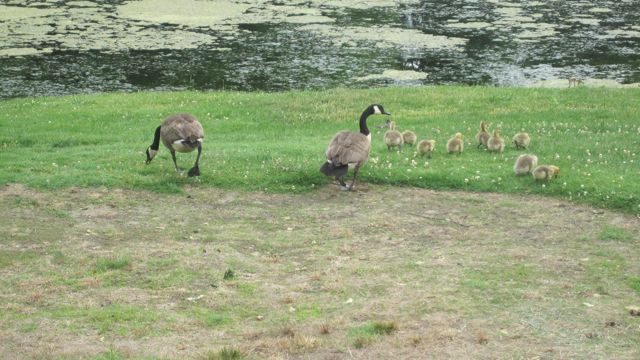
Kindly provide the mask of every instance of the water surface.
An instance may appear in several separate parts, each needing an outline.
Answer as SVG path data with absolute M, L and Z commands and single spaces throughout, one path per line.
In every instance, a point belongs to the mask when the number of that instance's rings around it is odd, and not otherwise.
M 340 0 L 201 0 L 67 1 L 63 0 L 29 1 L 0 1 L 0 98 L 23 96 L 96 92 L 179 89 L 287 90 L 292 89 L 319 89 L 339 86 L 360 87 L 397 85 L 474 84 L 505 86 L 567 86 L 567 77 L 578 77 L 588 84 L 620 86 L 640 83 L 640 1 L 499 1 L 495 0 L 455 1 L 378 0 L 374 1 Z

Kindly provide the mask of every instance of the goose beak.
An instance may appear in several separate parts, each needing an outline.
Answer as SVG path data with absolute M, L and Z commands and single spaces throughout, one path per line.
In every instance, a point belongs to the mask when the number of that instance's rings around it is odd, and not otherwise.
M 382 114 L 385 115 L 389 115 L 389 116 L 392 114 L 386 111 L 383 111 Z

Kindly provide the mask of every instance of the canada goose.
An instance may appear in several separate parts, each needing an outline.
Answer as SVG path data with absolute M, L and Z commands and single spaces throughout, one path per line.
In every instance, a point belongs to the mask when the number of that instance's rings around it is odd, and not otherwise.
M 551 180 L 553 178 L 557 177 L 560 171 L 559 167 L 551 165 L 540 165 L 535 168 L 532 172 L 532 176 L 536 181 L 540 180 L 547 181 Z
M 489 151 L 496 152 L 503 152 L 505 145 L 504 139 L 500 137 L 501 133 L 500 130 L 495 129 L 494 132 L 493 136 L 490 137 L 487 142 L 487 148 Z
M 524 132 L 517 132 L 512 139 L 516 147 L 516 149 L 521 149 L 519 148 L 526 149 L 529 145 L 530 141 L 530 137 L 528 133 Z
M 417 135 L 412 131 L 411 130 L 407 130 L 402 133 L 402 135 L 404 143 L 410 145 L 408 146 L 413 146 L 415 143 L 417 139 Z
M 533 169 L 537 166 L 538 160 L 537 156 L 532 154 L 523 154 L 518 157 L 514 165 L 514 171 L 516 175 L 525 175 L 531 173 Z
M 198 154 L 194 165 L 188 172 L 188 176 L 200 176 L 199 165 L 199 161 L 202 149 L 202 141 L 204 137 L 204 132 L 202 126 L 193 115 L 186 113 L 172 115 L 166 118 L 161 125 L 156 128 L 153 143 L 146 149 L 146 163 L 149 164 L 158 152 L 160 139 L 170 152 L 176 169 L 180 173 L 176 160 L 176 152 L 186 153 L 198 149 Z
M 488 125 L 485 121 L 481 121 L 480 126 L 480 131 L 476 134 L 476 138 L 478 141 L 478 143 L 477 147 L 479 148 L 482 146 L 487 146 L 487 142 L 490 137 L 490 134 L 488 133 L 486 128 Z
M 327 176 L 334 176 L 339 182 L 343 190 L 353 190 L 360 167 L 365 163 L 368 158 L 371 145 L 371 135 L 367 126 L 367 119 L 369 115 L 376 114 L 390 115 L 381 105 L 373 104 L 365 109 L 361 115 L 359 122 L 360 132 L 341 131 L 336 134 L 331 141 L 325 153 L 327 160 L 319 170 Z M 354 165 L 354 177 L 349 187 L 344 183 L 344 176 L 347 174 L 349 165 Z
M 581 79 L 574 77 L 568 77 L 569 87 L 576 87 L 576 86 L 584 84 L 584 81 Z
M 387 125 L 389 129 L 384 135 L 384 141 L 387 146 L 389 151 L 394 147 L 398 147 L 399 150 L 401 150 L 404 143 L 403 137 L 401 133 L 395 129 L 395 121 L 387 121 Z
M 418 143 L 417 148 L 417 152 L 422 156 L 426 155 L 429 158 L 431 158 L 432 153 L 434 150 L 436 141 L 434 140 L 422 140 Z
M 464 136 L 460 133 L 459 132 L 455 134 L 453 138 L 449 139 L 447 143 L 447 149 L 448 153 L 456 153 L 460 154 L 463 152 L 464 148 Z

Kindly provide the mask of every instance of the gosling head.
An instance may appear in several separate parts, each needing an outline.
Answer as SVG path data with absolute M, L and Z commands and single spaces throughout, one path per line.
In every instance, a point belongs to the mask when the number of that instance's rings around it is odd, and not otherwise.
M 549 166 L 553 174 L 553 177 L 557 177 L 560 172 L 560 168 L 556 166 L 550 165 L 552 166 Z
M 459 139 L 462 140 L 464 139 L 464 136 L 459 132 L 457 132 L 454 137 Z

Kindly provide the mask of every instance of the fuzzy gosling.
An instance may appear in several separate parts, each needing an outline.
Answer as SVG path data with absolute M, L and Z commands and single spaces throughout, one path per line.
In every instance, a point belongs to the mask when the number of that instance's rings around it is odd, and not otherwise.
M 504 139 L 501 137 L 501 133 L 500 130 L 495 129 L 494 132 L 493 136 L 488 139 L 487 144 L 487 149 L 492 152 L 503 152 L 505 145 Z
M 522 175 L 526 175 L 532 172 L 533 169 L 537 166 L 538 160 L 537 156 L 532 154 L 523 154 L 518 157 L 515 162 L 514 166 L 514 170 L 515 174 L 519 176 Z
M 199 121 L 193 115 L 185 113 L 168 116 L 161 125 L 156 128 L 153 143 L 146 149 L 146 164 L 150 163 L 158 152 L 160 139 L 170 152 L 177 172 L 180 172 L 176 160 L 176 152 L 187 153 L 197 149 L 198 153 L 194 166 L 188 172 L 189 177 L 200 175 L 199 164 L 202 148 L 202 143 L 204 136 L 203 128 Z
M 516 149 L 526 149 L 529 145 L 530 141 L 530 137 L 528 133 L 524 132 L 520 132 L 516 134 L 515 134 L 513 138 L 512 137 L 513 142 L 515 145 Z
M 394 121 L 388 121 L 387 125 L 389 129 L 384 135 L 384 142 L 390 152 L 392 148 L 396 147 L 401 150 L 404 143 L 403 137 L 401 133 L 396 130 L 395 123 Z
M 435 148 L 436 141 L 434 140 L 422 140 L 418 143 L 417 147 L 417 151 L 419 155 L 424 157 L 426 154 L 427 158 L 431 158 L 432 154 Z
M 481 121 L 480 126 L 480 131 L 476 134 L 476 138 L 478 142 L 477 148 L 481 148 L 479 147 L 484 146 L 486 147 L 488 141 L 491 136 L 487 131 L 487 129 L 486 129 L 488 125 L 485 121 Z
M 447 145 L 447 149 L 448 153 L 456 153 L 460 154 L 463 152 L 464 148 L 464 137 L 461 133 L 457 132 L 452 138 L 448 140 Z
M 412 146 L 416 143 L 417 139 L 417 135 L 412 131 L 411 130 L 407 130 L 402 133 L 402 135 L 404 143 L 410 146 Z
M 553 178 L 557 177 L 560 171 L 559 167 L 552 165 L 540 165 L 535 168 L 532 172 L 533 178 L 537 181 L 548 181 Z

